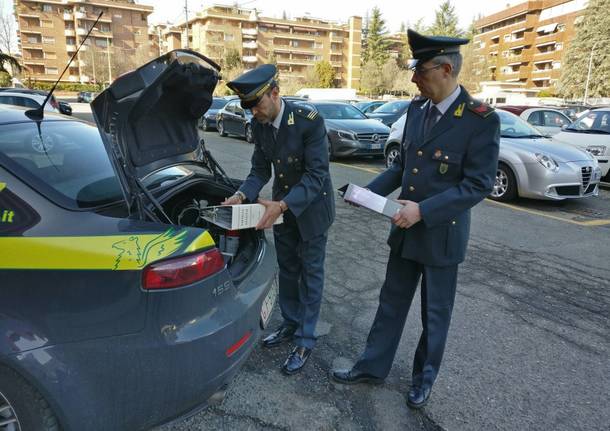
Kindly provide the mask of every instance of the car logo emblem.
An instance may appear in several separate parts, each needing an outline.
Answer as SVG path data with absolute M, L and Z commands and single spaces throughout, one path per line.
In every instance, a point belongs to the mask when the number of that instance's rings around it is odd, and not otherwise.
M 372 137 L 372 141 L 375 142 L 377 142 L 379 140 L 379 136 L 376 134 L 375 133 Z

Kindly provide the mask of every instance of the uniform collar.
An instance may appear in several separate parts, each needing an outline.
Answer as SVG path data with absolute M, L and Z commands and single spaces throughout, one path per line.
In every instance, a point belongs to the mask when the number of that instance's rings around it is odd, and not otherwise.
M 285 108 L 285 103 L 282 98 L 280 98 L 281 106 L 277 116 L 276 117 L 271 124 L 277 130 L 279 130 L 283 116 Z
M 435 106 L 440 112 L 443 116 L 445 113 L 453 103 L 459 96 L 461 92 L 461 88 L 459 84 L 456 89 L 446 98 L 437 104 L 435 105 L 430 98 L 429 108 Z

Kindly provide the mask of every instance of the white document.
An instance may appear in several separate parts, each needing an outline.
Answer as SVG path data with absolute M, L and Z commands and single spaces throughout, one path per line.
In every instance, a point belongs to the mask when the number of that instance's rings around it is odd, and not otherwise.
M 344 195 L 344 199 L 347 201 L 372 210 L 391 218 L 404 206 L 397 202 L 388 199 L 369 190 L 350 183 L 345 190 Z
M 201 209 L 201 217 L 210 222 L 229 230 L 236 230 L 252 228 L 256 226 L 264 214 L 266 208 L 261 204 L 239 204 L 241 205 L 223 206 L 214 206 Z M 274 224 L 281 224 L 283 221 L 283 215 L 280 215 Z

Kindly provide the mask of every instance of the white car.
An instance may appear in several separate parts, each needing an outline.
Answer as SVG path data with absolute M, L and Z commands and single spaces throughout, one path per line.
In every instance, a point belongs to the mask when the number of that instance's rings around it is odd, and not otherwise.
M 527 109 L 518 115 L 545 135 L 552 136 L 560 132 L 563 126 L 568 126 L 571 122 L 570 118 L 558 110 L 544 107 L 536 107 Z
M 575 121 L 571 125 L 564 127 L 560 133 L 554 135 L 554 139 L 560 142 L 574 146 L 587 151 L 597 158 L 603 177 L 603 181 L 610 182 L 610 107 L 593 109 L 584 113 Z
M 0 93 L 0 104 L 14 105 L 33 109 L 39 108 L 45 100 L 46 96 L 35 94 L 30 94 L 4 91 Z M 53 107 L 50 100 L 49 100 L 45 106 L 44 110 L 51 112 L 60 112 Z

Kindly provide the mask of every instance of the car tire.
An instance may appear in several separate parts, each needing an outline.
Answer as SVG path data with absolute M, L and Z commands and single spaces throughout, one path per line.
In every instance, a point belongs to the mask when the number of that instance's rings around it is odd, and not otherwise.
M 334 154 L 331 141 L 329 137 L 328 140 L 328 149 L 329 161 L 333 161 L 336 160 L 336 156 Z
M 517 184 L 515 176 L 512 170 L 505 163 L 499 163 L 497 169 L 495 183 L 492 191 L 489 197 L 490 199 L 501 202 L 506 202 L 514 200 L 518 195 Z
M 385 159 L 385 163 L 387 168 L 391 167 L 394 160 L 400 153 L 400 145 L 398 144 L 393 144 L 386 150 Z
M 223 137 L 227 136 L 227 134 L 224 129 L 224 124 L 222 120 L 218 120 L 217 123 L 217 129 L 220 136 Z
M 250 124 L 246 124 L 245 129 L 245 139 L 247 143 L 253 143 L 254 141 L 253 135 L 252 128 Z
M 22 377 L 12 369 L 0 365 L 0 422 L 11 419 L 15 419 L 16 430 L 21 431 L 59 431 L 60 427 L 57 419 L 48 403 L 41 394 Z M 9 406 L 7 410 L 1 408 Z

